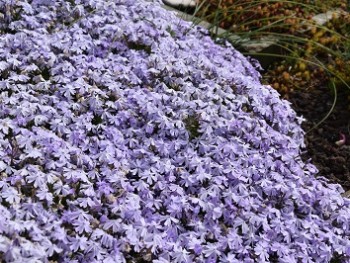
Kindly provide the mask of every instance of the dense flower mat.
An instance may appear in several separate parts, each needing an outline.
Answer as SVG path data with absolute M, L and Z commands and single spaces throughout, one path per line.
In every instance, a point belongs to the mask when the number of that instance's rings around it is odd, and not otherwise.
M 303 132 L 299 125 L 301 121 L 286 101 L 281 101 L 275 91 L 259 83 L 259 74 L 247 60 L 230 46 L 224 47 L 215 45 L 205 31 L 180 20 L 156 3 L 130 0 L 18 1 L 2 0 L 0 4 L 0 190 L 0 256 L 4 262 L 246 262 L 329 262 L 336 259 L 346 263 L 350 254 L 349 230 L 350 202 L 340 196 L 338 187 L 314 178 L 316 170 L 313 165 L 303 163 L 299 155 L 303 142 Z

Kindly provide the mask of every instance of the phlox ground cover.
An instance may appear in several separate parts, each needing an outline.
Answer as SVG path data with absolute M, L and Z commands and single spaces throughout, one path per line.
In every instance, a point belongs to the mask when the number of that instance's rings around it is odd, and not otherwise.
M 73 1 L 23 0 L 13 1 L 0 1 L 0 254 L 3 262 L 209 262 L 329 262 L 336 259 L 342 262 L 350 262 L 350 201 L 342 198 L 340 186 L 329 184 L 323 178 L 315 179 L 317 169 L 310 163 L 303 162 L 300 157 L 304 133 L 300 127 L 301 119 L 272 87 L 261 85 L 259 71 L 247 59 L 229 45 L 216 46 L 205 30 L 183 21 L 161 7 L 158 2 L 119 0 L 77 0 Z

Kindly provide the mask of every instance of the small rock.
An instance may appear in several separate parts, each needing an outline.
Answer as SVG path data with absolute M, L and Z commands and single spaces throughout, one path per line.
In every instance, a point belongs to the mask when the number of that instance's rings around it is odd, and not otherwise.
M 350 198 L 350 190 L 342 194 L 341 195 L 346 198 Z
M 312 18 L 318 25 L 323 25 L 327 22 L 332 19 L 333 16 L 339 17 L 339 15 L 343 12 L 339 9 L 335 9 L 337 10 L 332 10 L 325 13 L 323 13 L 316 15 Z
M 196 2 L 195 0 L 163 0 L 164 4 L 175 7 L 195 7 L 197 3 Z

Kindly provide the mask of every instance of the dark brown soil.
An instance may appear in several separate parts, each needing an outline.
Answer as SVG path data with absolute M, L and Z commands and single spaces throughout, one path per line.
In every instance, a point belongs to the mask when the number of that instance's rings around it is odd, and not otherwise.
M 350 189 L 350 111 L 349 107 L 350 103 L 349 96 L 349 92 L 345 90 L 338 90 L 336 106 L 326 121 L 313 130 L 309 131 L 316 124 L 325 117 L 331 108 L 334 98 L 334 92 L 327 87 L 319 87 L 316 89 L 295 91 L 290 94 L 287 99 L 291 102 L 293 107 L 299 115 L 303 115 L 306 120 L 303 125 L 304 130 L 308 131 L 305 137 L 307 148 L 307 152 L 303 156 L 305 160 L 311 158 L 313 164 L 319 169 L 319 175 L 328 178 L 333 183 L 338 183 L 343 186 L 344 190 L 347 191 Z M 346 137 L 346 143 L 340 146 L 335 143 L 341 139 L 341 133 Z

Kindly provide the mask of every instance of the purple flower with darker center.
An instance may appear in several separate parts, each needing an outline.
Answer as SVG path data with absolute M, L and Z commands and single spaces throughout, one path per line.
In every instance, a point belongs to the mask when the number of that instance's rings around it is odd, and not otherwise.
M 302 161 L 299 153 L 304 143 L 300 120 L 287 102 L 280 99 L 275 91 L 259 82 L 260 75 L 248 61 L 228 44 L 221 46 L 214 44 L 205 30 L 183 21 L 161 7 L 158 2 L 138 1 L 90 1 L 86 0 L 46 2 L 41 0 L 27 1 L 0 2 L 0 10 L 4 15 L 0 20 L 0 120 L 0 247 L 2 260 L 6 262 L 50 261 L 65 262 L 257 262 L 315 262 L 328 262 L 336 258 L 347 263 L 350 255 L 349 200 L 341 197 L 339 188 L 314 177 L 317 168 Z

